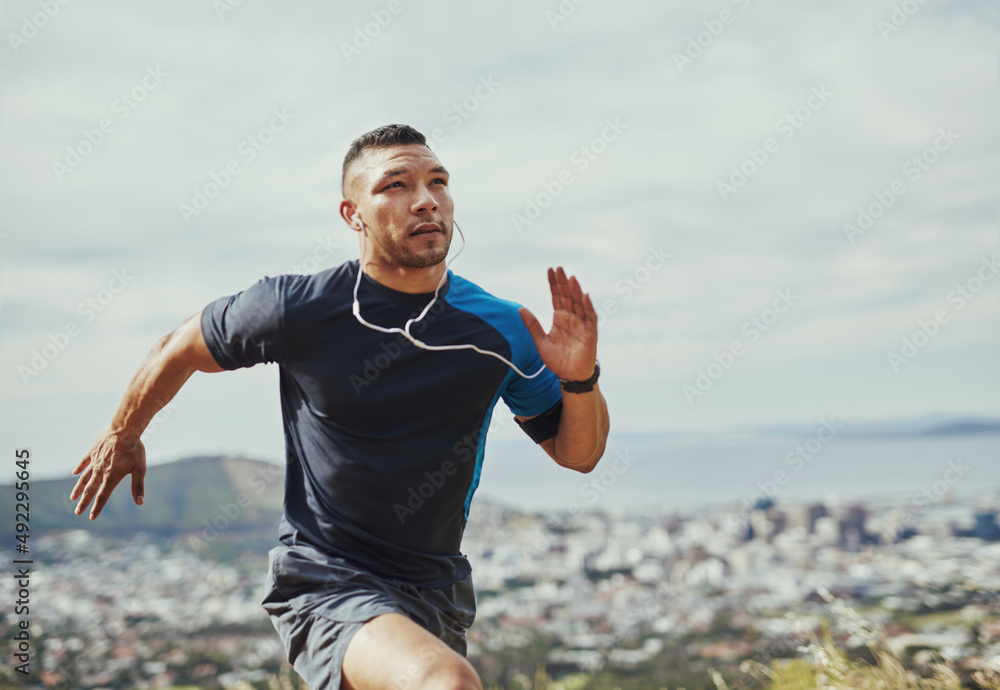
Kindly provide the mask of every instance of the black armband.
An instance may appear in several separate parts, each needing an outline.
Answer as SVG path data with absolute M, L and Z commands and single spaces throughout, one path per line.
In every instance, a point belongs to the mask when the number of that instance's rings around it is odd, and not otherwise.
M 523 431 L 537 444 L 554 437 L 557 435 L 559 423 L 564 402 L 560 399 L 555 405 L 545 412 L 530 419 L 522 421 L 515 418 L 515 420 Z

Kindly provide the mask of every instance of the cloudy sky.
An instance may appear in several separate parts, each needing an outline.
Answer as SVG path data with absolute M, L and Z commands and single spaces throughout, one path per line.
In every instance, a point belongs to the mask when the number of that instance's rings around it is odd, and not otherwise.
M 338 217 L 340 163 L 352 138 L 380 124 L 405 121 L 424 132 L 451 173 L 457 219 L 469 242 L 452 269 L 496 295 L 527 305 L 548 325 L 551 315 L 545 268 L 561 264 L 578 277 L 601 311 L 599 358 L 615 431 L 719 430 L 785 422 L 812 424 L 825 414 L 862 422 L 933 414 L 1000 416 L 997 85 L 999 12 L 988 0 L 845 0 L 835 3 L 752 0 L 605 2 L 412 3 L 407 0 L 343 3 L 206 0 L 104 4 L 9 0 L 2 7 L 0 135 L 0 416 L 5 448 L 31 447 L 36 476 L 67 474 L 106 425 L 133 371 L 156 340 L 215 298 L 237 292 L 264 275 L 322 270 L 358 256 L 356 237 Z M 193 377 L 145 437 L 151 464 L 197 453 L 239 452 L 276 460 L 283 449 L 275 366 Z M 509 423 L 496 431 L 500 440 L 521 434 Z

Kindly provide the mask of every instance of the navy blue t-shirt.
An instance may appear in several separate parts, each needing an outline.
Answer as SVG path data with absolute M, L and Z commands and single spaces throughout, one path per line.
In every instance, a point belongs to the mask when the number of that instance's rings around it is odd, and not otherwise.
M 266 277 L 240 293 L 211 302 L 202 313 L 201 326 L 208 348 L 219 365 L 230 370 L 267 362 L 278 363 L 287 461 L 283 515 L 278 538 L 288 545 L 306 543 L 380 575 L 422 586 L 443 586 L 464 578 L 472 569 L 460 546 L 473 494 L 478 486 L 492 410 L 500 397 L 517 416 L 543 414 L 562 399 L 558 379 L 549 369 L 528 380 L 496 358 L 471 350 L 428 351 L 417 347 L 400 334 L 386 334 L 362 325 L 351 312 L 358 259 L 316 274 Z M 503 356 L 529 376 L 543 365 L 517 310 L 520 305 L 495 297 L 449 270 L 437 301 L 424 318 L 411 326 L 410 334 L 429 345 L 470 343 Z M 429 303 L 434 292 L 415 294 L 392 289 L 363 274 L 358 294 L 362 318 L 381 327 L 401 327 Z

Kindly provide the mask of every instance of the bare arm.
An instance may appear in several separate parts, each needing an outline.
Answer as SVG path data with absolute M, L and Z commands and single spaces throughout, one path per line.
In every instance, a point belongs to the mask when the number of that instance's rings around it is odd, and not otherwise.
M 145 450 L 140 438 L 150 421 L 173 397 L 195 371 L 218 372 L 224 370 L 214 360 L 202 336 L 200 311 L 186 320 L 177 328 L 157 342 L 132 377 L 107 429 L 102 432 L 88 453 L 73 470 L 73 474 L 83 473 L 69 496 L 72 501 L 81 498 L 75 510 L 76 515 L 82 514 L 93 497 L 94 504 L 90 514 L 91 521 L 98 516 L 115 488 L 126 475 L 131 475 L 131 492 L 136 505 L 143 504 L 144 478 L 146 469 Z
M 554 311 L 552 327 L 547 335 L 532 313 L 523 307 L 520 312 L 545 366 L 562 379 L 577 381 L 588 379 L 594 371 L 596 360 L 597 330 L 597 315 L 589 296 L 583 292 L 575 277 L 567 278 L 563 268 L 548 271 Z M 607 404 L 596 383 L 594 389 L 585 393 L 562 392 L 563 407 L 556 436 L 539 444 L 559 465 L 586 473 L 592 470 L 604 453 L 610 426 Z M 521 421 L 532 417 L 516 416 Z
M 596 383 L 592 391 L 585 393 L 562 392 L 563 407 L 556 436 L 539 444 L 546 453 L 561 466 L 587 473 L 594 469 L 605 450 L 610 424 L 607 404 Z M 531 417 L 516 416 L 521 422 Z

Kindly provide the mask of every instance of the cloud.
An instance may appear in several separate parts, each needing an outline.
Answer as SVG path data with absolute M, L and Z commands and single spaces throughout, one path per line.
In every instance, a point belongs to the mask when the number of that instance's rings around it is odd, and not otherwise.
M 469 243 L 453 270 L 503 297 L 528 304 L 545 323 L 551 314 L 544 269 L 566 264 L 598 302 L 616 305 L 601 331 L 602 385 L 615 394 L 616 423 L 635 430 L 797 417 L 805 409 L 844 412 L 892 408 L 902 415 L 958 409 L 997 414 L 985 391 L 999 382 L 987 354 L 995 343 L 996 283 L 936 339 L 923 358 L 896 376 L 885 365 L 885 352 L 942 303 L 949 289 L 970 274 L 980 257 L 996 250 L 995 6 L 987 2 L 930 2 L 885 38 L 879 27 L 894 5 L 853 0 L 835 5 L 741 2 L 612 5 L 594 0 L 553 25 L 546 12 L 559 4 L 507 3 L 503 12 L 456 1 L 421 9 L 407 4 L 376 32 L 370 29 L 386 6 L 244 3 L 220 17 L 209 2 L 130 3 L 111 13 L 70 2 L 16 52 L 9 42 L 40 9 L 34 2 L 6 2 L 0 24 L 8 44 L 0 48 L 5 90 L 0 119 L 0 182 L 4 212 L 0 227 L 0 353 L 4 366 L 0 411 L 30 439 L 45 434 L 49 414 L 87 418 L 51 448 L 75 457 L 109 416 L 126 381 L 154 340 L 211 300 L 297 266 L 323 241 L 340 243 L 323 268 L 356 256 L 356 238 L 338 218 L 340 161 L 351 139 L 372 126 L 399 121 L 447 135 L 435 149 L 452 172 L 457 214 Z M 281 453 L 272 410 L 218 411 L 218 399 L 185 393 L 185 405 L 158 434 L 159 457 L 218 446 L 220 437 Z M 803 298 L 693 409 L 679 393 L 681 387 L 787 286 Z M 123 266 L 138 277 L 30 387 L 22 385 L 16 370 Z M 897 178 L 908 190 L 852 245 L 843 228 Z M 180 211 L 234 160 L 241 169 L 202 212 L 185 220 Z M 949 126 L 961 136 L 914 180 L 903 168 Z M 566 170 L 573 178 L 520 234 L 513 220 Z M 682 71 L 674 58 L 726 11 L 734 18 Z M 660 245 L 672 259 L 630 294 L 621 286 Z M 718 186 L 763 149 L 770 137 L 777 148 L 725 199 Z M 269 127 L 277 107 L 295 116 L 250 158 L 245 143 Z M 239 388 L 246 396 L 273 399 L 275 376 L 256 374 Z M 788 388 L 791 367 L 816 375 L 811 388 Z M 85 157 L 87 137 L 105 118 L 114 126 Z M 616 138 L 595 146 L 611 118 L 628 125 Z M 178 420 L 211 411 L 219 424 L 208 429 Z M 54 163 L 67 164 L 67 147 L 78 151 L 80 164 L 60 177 Z M 474 96 L 483 79 L 497 84 L 487 98 Z M 121 98 L 143 96 L 123 113 Z M 168 75 L 152 87 L 150 69 Z M 816 106 L 817 88 L 831 95 Z M 359 50 L 347 61 L 344 44 Z

